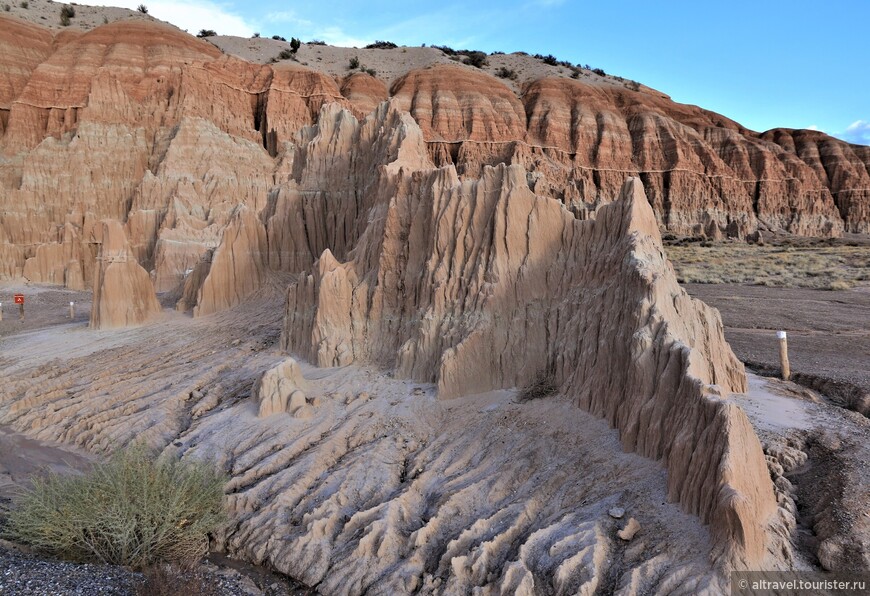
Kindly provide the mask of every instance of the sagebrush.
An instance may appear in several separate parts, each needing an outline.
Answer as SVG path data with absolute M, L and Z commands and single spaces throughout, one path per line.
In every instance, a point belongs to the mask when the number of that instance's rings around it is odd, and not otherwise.
M 52 473 L 34 480 L 32 487 L 14 500 L 4 532 L 7 538 L 27 544 L 39 551 L 78 561 L 97 561 L 140 569 L 162 562 L 192 564 L 207 552 L 209 534 L 226 520 L 222 507 L 224 477 L 209 463 L 155 459 L 152 453 L 141 447 L 132 447 L 118 451 L 104 463 L 96 464 L 88 474 L 79 476 L 62 476 Z

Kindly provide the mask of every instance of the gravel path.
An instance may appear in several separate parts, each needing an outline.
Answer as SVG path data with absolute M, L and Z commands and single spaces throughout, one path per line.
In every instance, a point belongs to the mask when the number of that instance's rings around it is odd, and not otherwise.
M 0 547 L 0 593 L 5 596 L 32 595 L 46 596 L 63 595 L 128 595 L 135 594 L 134 585 L 137 575 L 121 567 L 91 564 L 77 564 L 46 559 Z
M 144 582 L 144 575 L 119 566 L 98 564 L 82 564 L 63 561 L 18 551 L 7 542 L 0 540 L 0 596 L 95 596 L 99 595 L 132 596 L 148 592 L 137 592 L 136 587 Z M 299 596 L 317 593 L 264 570 L 248 566 L 247 573 L 225 566 L 220 566 L 207 562 L 202 564 L 191 574 L 185 574 L 183 586 L 177 585 L 173 579 L 169 579 L 171 592 L 186 596 L 205 593 L 216 596 Z
M 726 339 L 738 357 L 750 367 L 765 374 L 778 374 L 780 369 L 777 330 L 787 330 L 791 369 L 796 382 L 819 391 L 841 405 L 870 416 L 870 292 L 863 288 L 844 291 L 833 291 L 726 284 L 684 284 L 685 289 L 693 296 L 720 310 L 725 328 Z

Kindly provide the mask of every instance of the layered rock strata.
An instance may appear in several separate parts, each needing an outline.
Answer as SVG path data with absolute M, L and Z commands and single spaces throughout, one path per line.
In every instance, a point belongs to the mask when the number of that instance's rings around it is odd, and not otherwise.
M 329 180 L 333 172 L 309 169 L 295 157 L 303 143 L 299 130 L 318 124 L 323 107 L 337 102 L 360 120 L 388 97 L 420 125 L 429 157 L 437 166 L 454 164 L 461 178 L 477 179 L 486 167 L 503 163 L 524 166 L 528 185 L 538 195 L 560 200 L 579 219 L 593 218 L 600 206 L 615 199 L 626 177 L 640 177 L 662 230 L 679 234 L 750 237 L 762 229 L 821 236 L 870 231 L 870 152 L 813 131 L 775 130 L 759 135 L 715 113 L 675 103 L 651 90 L 549 77 L 530 82 L 520 97 L 496 78 L 462 65 L 440 65 L 408 72 L 387 89 L 379 79 L 359 72 L 340 81 L 295 63 L 259 65 L 221 54 L 212 46 L 168 26 L 142 20 L 112 23 L 85 33 L 66 31 L 58 34 L 5 16 L 0 21 L 0 198 L 0 273 L 5 279 L 24 275 L 40 283 L 92 284 L 94 251 L 88 228 L 106 217 L 123 221 L 137 260 L 153 275 L 158 292 L 172 289 L 219 243 L 237 205 L 246 205 L 265 221 L 288 202 L 318 203 L 313 192 L 352 192 Z M 336 222 L 321 232 L 322 241 L 268 257 L 269 266 L 296 272 L 308 268 L 326 247 L 341 259 L 353 243 L 329 245 L 332 227 L 349 229 L 357 224 Z M 287 231 L 276 227 L 266 235 L 269 246 L 289 243 Z M 69 223 L 79 240 L 76 248 L 67 240 Z

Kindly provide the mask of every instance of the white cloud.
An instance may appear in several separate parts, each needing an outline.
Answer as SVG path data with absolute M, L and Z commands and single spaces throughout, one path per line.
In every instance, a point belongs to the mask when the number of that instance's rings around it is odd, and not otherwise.
M 824 132 L 816 124 L 812 124 L 812 125 L 806 127 L 807 130 L 817 131 Z
M 242 17 L 227 10 L 218 3 L 207 0 L 188 0 L 182 2 L 163 0 L 114 0 L 110 2 L 96 2 L 88 0 L 79 0 L 80 4 L 99 6 L 118 6 L 135 10 L 139 5 L 144 3 L 147 7 L 149 14 L 161 20 L 166 21 L 194 35 L 202 29 L 211 29 L 222 35 L 232 35 L 244 37 L 249 37 L 257 30 L 256 26 Z
M 298 17 L 294 11 L 279 11 L 277 12 L 271 12 L 267 14 L 266 21 L 270 22 L 286 24 L 290 24 L 302 27 L 310 27 L 314 24 L 309 20 Z
M 314 31 L 314 37 L 326 42 L 331 45 L 343 47 L 363 47 L 374 40 L 364 40 L 345 33 L 340 27 L 334 26 L 323 28 Z
M 862 120 L 857 120 L 847 127 L 846 130 L 841 133 L 836 134 L 837 137 L 850 143 L 864 145 L 870 145 L 870 121 Z

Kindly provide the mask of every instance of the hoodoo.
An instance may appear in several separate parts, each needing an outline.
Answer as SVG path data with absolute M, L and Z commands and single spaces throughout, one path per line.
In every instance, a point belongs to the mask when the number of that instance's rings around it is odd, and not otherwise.
M 108 220 L 101 223 L 99 227 L 99 242 L 100 246 L 94 279 L 93 300 L 90 322 L 92 328 L 101 329 L 141 324 L 161 311 L 149 274 L 137 262 L 128 243 L 122 226 L 116 221 Z
M 520 81 L 452 61 L 435 48 L 406 48 L 379 79 L 373 68 L 330 70 L 328 55 L 254 63 L 146 17 L 61 34 L 0 15 L 0 279 L 93 290 L 91 329 L 139 328 L 93 334 L 64 317 L 63 333 L 85 333 L 60 360 L 41 330 L 23 357 L 1 354 L 0 423 L 45 440 L 61 440 L 100 454 L 140 440 L 166 457 L 209 459 L 226 475 L 224 501 L 230 522 L 213 534 L 213 547 L 250 562 L 267 565 L 328 593 L 700 593 L 726 590 L 729 570 L 795 568 L 793 487 L 785 476 L 807 458 L 762 444 L 744 410 L 747 374 L 726 340 L 719 312 L 685 293 L 665 252 L 663 233 L 737 243 L 771 233 L 824 237 L 870 232 L 870 152 L 815 131 L 773 130 L 758 134 L 716 113 L 678 103 L 649 88 L 600 75 L 569 78 L 552 71 Z M 861 550 L 859 540 L 837 529 L 820 556 L 832 568 Z

